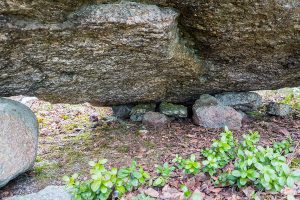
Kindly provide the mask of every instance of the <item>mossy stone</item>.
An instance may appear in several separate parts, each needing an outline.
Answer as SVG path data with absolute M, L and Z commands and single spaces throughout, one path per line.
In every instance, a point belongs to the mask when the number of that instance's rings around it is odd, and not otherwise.
M 161 113 L 171 117 L 182 118 L 183 118 L 187 117 L 188 113 L 187 108 L 186 106 L 173 104 L 171 103 L 163 102 L 162 104 L 161 102 L 159 109 Z

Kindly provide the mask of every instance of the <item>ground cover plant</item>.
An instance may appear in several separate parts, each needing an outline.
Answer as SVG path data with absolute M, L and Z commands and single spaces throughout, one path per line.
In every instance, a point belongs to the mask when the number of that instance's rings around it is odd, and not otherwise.
M 91 170 L 91 178 L 84 181 L 77 181 L 79 175 L 75 174 L 70 177 L 65 176 L 64 179 L 71 190 L 75 200 L 91 200 L 98 199 L 102 200 L 118 198 L 122 197 L 125 193 L 135 190 L 142 186 L 161 188 L 168 183 L 169 178 L 176 169 L 189 176 L 196 176 L 200 171 L 209 174 L 215 185 L 225 187 L 233 186 L 235 185 L 239 188 L 250 186 L 254 187 L 258 190 L 275 192 L 279 192 L 286 187 L 293 187 L 296 182 L 300 180 L 300 169 L 291 169 L 288 164 L 286 157 L 293 149 L 291 145 L 291 139 L 273 143 L 273 145 L 267 146 L 258 145 L 260 138 L 259 133 L 250 131 L 239 140 L 235 139 L 231 131 L 227 128 L 221 133 L 219 139 L 213 141 L 211 147 L 205 149 L 200 153 L 203 158 L 202 162 L 198 161 L 194 153 L 185 159 L 181 155 L 176 155 L 171 164 L 167 162 L 162 165 L 156 166 L 156 176 L 152 177 L 142 167 L 138 167 L 137 163 L 133 161 L 132 165 L 128 167 L 114 168 L 108 169 L 104 166 L 107 160 L 100 160 L 98 163 L 90 162 Z M 192 192 L 184 183 L 180 188 L 186 198 L 190 197 Z M 135 198 L 142 199 L 149 198 L 143 194 L 141 194 Z

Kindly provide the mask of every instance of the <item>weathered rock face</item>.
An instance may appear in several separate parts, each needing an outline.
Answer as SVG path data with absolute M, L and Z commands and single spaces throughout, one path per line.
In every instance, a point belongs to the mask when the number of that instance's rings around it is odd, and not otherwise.
M 145 126 L 149 127 L 158 128 L 162 128 L 167 126 L 168 124 L 168 118 L 163 114 L 155 112 L 148 112 L 143 116 L 143 120 L 142 121 Z
M 46 188 L 42 190 L 37 193 L 34 193 L 22 196 L 16 196 L 6 199 L 9 200 L 71 200 L 72 198 L 71 194 L 68 192 L 64 186 L 47 186 Z
M 252 1 L 238 2 L 231 0 L 222 1 L 216 0 L 149 0 L 136 3 L 123 2 L 117 3 L 113 0 L 60 0 L 56 2 L 48 0 L 0 0 L 0 96 L 25 95 L 37 96 L 48 101 L 76 103 L 87 101 L 109 105 L 136 102 L 160 101 L 181 102 L 198 99 L 199 94 L 261 89 L 269 89 L 286 86 L 300 86 L 300 4 L 297 0 Z
M 245 112 L 250 111 L 256 110 L 258 107 L 262 105 L 262 98 L 259 94 L 252 92 L 227 92 L 229 93 L 224 93 L 215 95 L 215 96 L 221 103 L 222 104 L 226 106 L 230 106 L 238 110 L 245 111 Z
M 35 116 L 31 110 L 24 105 L 20 103 L 11 100 L 0 98 L 0 166 L 0 187 L 4 186 L 4 185 L 17 176 L 31 168 L 33 165 L 36 157 L 38 141 L 38 125 L 37 120 Z

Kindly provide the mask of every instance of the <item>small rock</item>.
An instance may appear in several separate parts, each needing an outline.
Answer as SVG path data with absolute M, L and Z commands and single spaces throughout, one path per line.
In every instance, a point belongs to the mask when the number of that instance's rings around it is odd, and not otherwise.
M 224 93 L 215 95 L 216 99 L 218 99 L 220 103 L 226 106 L 229 106 L 242 111 L 247 112 L 255 110 L 260 106 L 262 105 L 262 97 L 258 94 L 254 92 L 228 92 Z
M 158 198 L 159 196 L 159 192 L 158 192 L 154 189 L 153 188 L 149 188 L 143 192 L 145 193 L 145 194 L 149 196 L 154 198 Z
M 203 94 L 205 95 L 201 95 L 199 99 L 195 102 L 194 106 L 196 107 L 211 106 L 215 106 L 220 104 L 219 100 L 212 96 L 208 94 Z
M 28 195 L 20 196 L 16 196 L 6 199 L 9 200 L 70 200 L 72 199 L 71 196 L 64 186 L 49 186 L 44 189 L 40 191 L 37 193 L 33 193 Z
M 133 106 L 131 105 L 121 105 L 117 106 L 113 106 L 112 109 L 115 116 L 120 119 L 128 119 L 130 118 L 130 114 Z
M 0 155 L 0 188 L 6 184 L 11 180 L 23 173 L 29 170 L 34 164 L 37 152 L 38 140 L 38 123 L 36 118 L 33 112 L 27 107 L 23 104 L 9 99 L 0 98 L 0 148 L 1 146 Z
M 283 117 L 288 115 L 291 111 L 290 107 L 288 106 L 290 105 L 283 104 L 272 102 L 268 105 L 267 112 L 268 114 L 276 116 L 280 116 Z
M 185 198 L 184 199 L 184 195 L 183 193 L 178 191 L 177 189 L 173 188 L 172 188 L 168 185 L 167 185 L 163 187 L 162 191 L 162 195 L 160 197 L 161 199 L 168 200 L 184 200 Z
M 132 121 L 142 121 L 143 119 L 144 114 L 147 112 L 154 112 L 156 107 L 156 104 L 152 103 L 153 104 L 140 104 L 133 107 L 130 114 L 131 115 L 130 118 Z
M 196 101 L 193 107 L 193 120 L 196 125 L 199 125 L 208 128 L 222 128 L 226 126 L 230 129 L 238 130 L 241 128 L 242 124 L 242 120 L 243 118 L 241 114 L 234 109 L 228 106 L 224 106 L 222 105 L 213 97 L 205 95 L 206 96 L 202 95 L 199 100 Z
M 145 126 L 157 128 L 165 127 L 168 123 L 168 118 L 163 114 L 155 112 L 147 112 L 144 116 L 142 121 Z
M 160 104 L 159 109 L 161 113 L 166 115 L 170 117 L 181 118 L 186 118 L 188 114 L 187 107 L 186 107 L 182 105 L 177 105 L 170 103 L 164 102 Z

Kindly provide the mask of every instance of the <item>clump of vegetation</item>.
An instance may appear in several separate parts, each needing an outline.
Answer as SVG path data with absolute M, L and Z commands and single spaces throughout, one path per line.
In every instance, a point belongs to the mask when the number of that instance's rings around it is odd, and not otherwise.
M 282 104 L 286 104 L 290 106 L 291 107 L 296 110 L 300 110 L 300 94 L 297 95 L 293 92 L 291 93 L 284 98 L 281 102 Z
M 258 145 L 260 138 L 259 132 L 250 132 L 244 135 L 241 141 L 235 140 L 231 131 L 225 128 L 224 132 L 222 132 L 218 140 L 214 140 L 210 148 L 203 150 L 202 154 L 205 159 L 202 162 L 203 166 L 196 160 L 196 156 L 192 154 L 189 158 L 184 159 L 178 154 L 172 161 L 174 164 L 165 163 L 161 166 L 156 166 L 157 176 L 153 178 L 140 166 L 134 161 L 131 166 L 127 167 L 106 169 L 105 165 L 107 161 L 104 159 L 97 162 L 90 161 L 89 165 L 93 168 L 90 170 L 91 178 L 81 182 L 77 173 L 70 177 L 66 176 L 64 178 L 71 190 L 75 200 L 94 200 L 98 199 L 102 200 L 120 198 L 127 192 L 138 189 L 140 186 L 148 184 L 149 186 L 162 187 L 167 184 L 172 173 L 176 170 L 181 170 L 186 174 L 191 176 L 195 175 L 201 170 L 211 175 L 215 184 L 225 186 L 236 185 L 240 188 L 250 185 L 254 186 L 260 190 L 279 192 L 285 187 L 293 187 L 296 181 L 300 180 L 300 169 L 293 170 L 289 167 L 285 156 L 293 150 L 290 138 L 280 142 L 275 142 L 273 145 L 265 147 Z M 192 193 L 187 186 L 182 185 L 181 189 L 185 197 L 189 197 Z M 143 194 L 134 197 L 135 200 L 152 199 Z
M 251 132 L 248 134 L 243 136 L 243 140 L 239 143 L 238 148 L 234 148 L 233 152 L 227 150 L 225 158 L 234 158 L 236 159 L 226 160 L 227 164 L 230 161 L 234 163 L 234 170 L 228 172 L 220 173 L 216 182 L 216 184 L 229 185 L 237 184 L 238 187 L 242 187 L 250 184 L 255 186 L 259 189 L 278 192 L 285 186 L 291 187 L 294 186 L 295 181 L 299 180 L 300 176 L 300 170 L 292 171 L 286 162 L 286 158 L 282 154 L 290 151 L 291 145 L 287 140 L 280 143 L 276 143 L 271 147 L 263 147 L 257 145 L 260 137 L 258 132 Z M 212 147 L 213 155 L 220 152 Z
M 131 166 L 120 168 L 122 169 L 112 168 L 109 170 L 105 167 L 106 159 L 104 159 L 97 162 L 97 163 L 92 161 L 88 164 L 93 168 L 90 170 L 91 178 L 85 181 L 78 181 L 78 174 L 74 174 L 70 177 L 64 176 L 64 180 L 67 184 L 67 186 L 71 188 L 71 192 L 74 200 L 87 200 L 85 199 L 94 200 L 98 199 L 101 200 L 106 200 L 110 198 L 119 198 L 123 196 L 123 194 L 133 189 L 138 187 L 146 182 L 150 177 L 149 173 L 144 171 L 142 167 L 137 168 L 137 163 L 134 161 Z
M 292 143 L 292 139 L 290 137 L 286 140 L 284 140 L 280 142 L 276 142 L 273 144 L 273 148 L 275 152 L 280 154 L 283 155 L 287 155 L 287 154 L 292 152 L 293 150 L 292 144 L 290 143 Z
M 181 187 L 180 187 L 184 195 L 184 197 L 188 198 L 189 197 L 190 197 L 192 193 L 188 188 L 186 185 L 181 185 Z
M 177 163 L 177 167 L 180 169 L 184 169 L 184 172 L 187 174 L 191 174 L 195 175 L 200 171 L 201 167 L 200 163 L 196 161 L 196 157 L 193 153 L 188 159 L 183 159 L 181 156 L 177 155 L 176 155 L 175 159 L 172 160 L 172 162 Z
M 167 183 L 169 178 L 171 174 L 175 169 L 175 167 L 173 166 L 169 166 L 169 162 L 168 164 L 167 162 L 162 165 L 163 166 L 157 165 L 156 168 L 156 172 L 157 172 L 159 176 L 155 178 L 154 183 L 153 181 L 153 186 L 158 187 L 162 187 Z
M 234 141 L 233 135 L 231 131 L 226 127 L 224 131 L 224 132 L 221 133 L 221 136 L 219 140 L 214 140 L 212 145 L 211 148 L 208 148 L 202 151 L 202 155 L 206 158 L 202 163 L 204 167 L 203 171 L 208 173 L 212 176 L 216 174 L 218 170 L 223 168 L 234 158 L 235 154 L 235 145 L 236 141 Z

